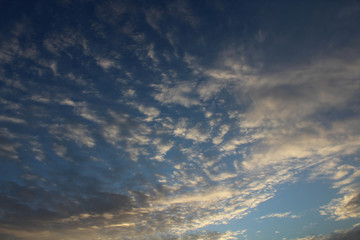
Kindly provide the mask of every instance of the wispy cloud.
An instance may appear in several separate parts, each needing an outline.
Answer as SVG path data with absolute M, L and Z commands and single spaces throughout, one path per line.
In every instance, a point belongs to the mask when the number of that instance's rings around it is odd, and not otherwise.
M 299 216 L 294 214 L 291 212 L 287 212 L 283 213 L 274 213 L 266 215 L 260 217 L 260 219 L 273 218 L 298 218 Z
M 194 27 L 196 27 L 200 22 L 199 18 L 194 14 L 193 15 L 192 9 L 189 7 L 189 3 L 186 1 L 180 1 L 176 0 L 168 4 L 168 9 L 171 14 L 173 14 L 189 24 Z
M 26 123 L 26 121 L 22 119 L 14 117 L 2 116 L 0 116 L 0 121 L 10 122 L 13 123 L 22 124 Z

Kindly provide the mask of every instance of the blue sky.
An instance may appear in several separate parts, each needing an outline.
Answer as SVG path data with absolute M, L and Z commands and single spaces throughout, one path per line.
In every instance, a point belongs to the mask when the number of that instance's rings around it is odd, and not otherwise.
M 360 29 L 360 5 L 358 1 L 99 1 L 92 0 L 72 1 L 17 1 L 1 1 L 0 27 L 0 238 L 5 240 L 64 239 L 150 240 L 155 239 L 170 240 L 324 240 L 359 239 L 360 235 Z

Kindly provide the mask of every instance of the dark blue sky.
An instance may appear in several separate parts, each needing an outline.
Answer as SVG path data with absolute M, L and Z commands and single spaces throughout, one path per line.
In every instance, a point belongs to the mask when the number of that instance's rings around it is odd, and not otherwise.
M 121 240 L 170 239 L 308 240 L 359 239 L 360 174 L 359 156 L 360 144 L 360 30 L 360 5 L 358 1 L 99 1 L 92 0 L 64 1 L 0 1 L 0 238 L 8 240 L 56 239 L 117 239 Z

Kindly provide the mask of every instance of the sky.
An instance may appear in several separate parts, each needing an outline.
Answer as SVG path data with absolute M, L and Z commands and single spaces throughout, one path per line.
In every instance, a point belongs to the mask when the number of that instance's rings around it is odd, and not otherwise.
M 282 240 L 360 240 L 360 7 L 360 1 L 267 1 L 171 0 L 167 1 L 113 0 L 53 0 L 1 0 L 0 5 L 0 238 L 4 240 Z

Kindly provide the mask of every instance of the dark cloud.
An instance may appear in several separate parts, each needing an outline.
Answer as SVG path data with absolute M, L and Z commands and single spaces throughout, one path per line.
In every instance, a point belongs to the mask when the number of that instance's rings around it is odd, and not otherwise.
M 56 191 L 43 189 L 39 187 L 23 186 L 11 182 L 6 184 L 2 184 L 3 193 L 0 197 L 0 210 L 2 213 L 1 224 L 7 224 L 11 226 L 24 226 L 23 229 L 40 228 L 47 226 L 59 227 L 60 220 L 83 214 L 98 215 L 102 215 L 106 213 L 123 212 L 128 212 L 132 210 L 136 207 L 146 205 L 147 198 L 138 192 L 137 197 L 139 204 L 128 196 L 121 194 L 103 192 L 95 190 L 95 186 L 91 189 L 85 186 L 68 186 L 67 188 L 62 185 L 58 186 Z M 89 181 L 87 184 L 91 185 L 90 179 L 82 178 Z
M 0 233 L 0 238 L 4 240 L 23 240 L 24 238 L 15 237 L 13 234 Z
M 321 236 L 317 237 L 313 236 L 313 237 L 304 238 L 304 240 L 358 240 L 360 237 L 360 226 L 358 226 L 348 230 L 340 230 L 335 232 L 328 236 L 320 237 Z

